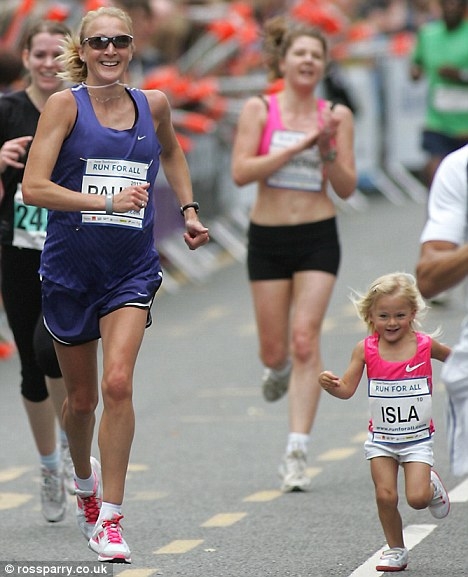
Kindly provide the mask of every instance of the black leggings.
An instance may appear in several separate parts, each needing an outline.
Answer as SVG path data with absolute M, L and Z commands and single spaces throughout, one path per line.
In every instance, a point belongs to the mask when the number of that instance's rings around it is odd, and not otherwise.
M 43 325 L 41 298 L 41 285 L 38 272 L 40 261 L 40 250 L 22 249 L 10 246 L 2 246 L 1 265 L 1 287 L 4 306 L 9 325 L 12 331 L 20 359 L 22 380 L 21 385 L 21 393 L 28 401 L 37 402 L 45 400 L 48 396 L 44 375 L 55 379 L 61 377 L 61 372 L 56 356 L 52 338 Z

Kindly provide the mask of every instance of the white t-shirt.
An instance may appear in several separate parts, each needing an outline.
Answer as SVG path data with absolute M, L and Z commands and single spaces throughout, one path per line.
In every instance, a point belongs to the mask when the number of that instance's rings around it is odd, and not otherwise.
M 428 218 L 420 238 L 421 243 L 429 241 L 447 241 L 460 246 L 468 241 L 468 144 L 449 154 L 443 159 L 434 177 L 429 196 L 428 211 Z M 465 309 L 468 313 L 468 278 L 465 282 Z M 468 316 L 463 323 L 467 327 Z M 466 331 L 462 332 L 467 336 Z M 463 335 L 460 340 L 464 340 Z
M 461 245 L 467 242 L 468 178 L 467 174 L 468 158 L 468 144 L 446 156 L 442 161 L 435 175 L 430 191 L 428 209 L 428 218 L 421 235 L 421 243 L 429 241 L 446 241 Z

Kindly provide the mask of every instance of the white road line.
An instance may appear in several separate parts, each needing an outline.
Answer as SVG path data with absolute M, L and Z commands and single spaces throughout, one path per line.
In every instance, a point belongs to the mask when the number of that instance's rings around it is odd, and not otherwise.
M 463 503 L 468 501 L 468 479 L 466 479 L 453 489 L 449 493 L 449 498 L 451 503 Z
M 404 538 L 406 546 L 409 551 L 418 544 L 434 530 L 438 525 L 411 525 L 404 529 Z M 381 555 L 383 550 L 388 549 L 388 545 L 386 544 L 363 564 L 354 571 L 349 577 L 376 577 L 379 575 L 385 575 L 381 572 L 376 573 L 375 568 Z

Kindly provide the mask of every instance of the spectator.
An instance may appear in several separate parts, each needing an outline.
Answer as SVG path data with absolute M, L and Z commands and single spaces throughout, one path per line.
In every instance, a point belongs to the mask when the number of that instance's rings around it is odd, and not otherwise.
M 426 24 L 419 29 L 415 47 L 412 55 L 411 76 L 417 82 L 424 74 L 428 83 L 428 99 L 424 131 L 422 135 L 422 148 L 428 155 L 428 160 L 424 170 L 423 179 L 429 188 L 435 172 L 441 161 L 445 156 L 468 142 L 468 23 L 465 19 L 467 0 L 441 0 L 442 19 Z

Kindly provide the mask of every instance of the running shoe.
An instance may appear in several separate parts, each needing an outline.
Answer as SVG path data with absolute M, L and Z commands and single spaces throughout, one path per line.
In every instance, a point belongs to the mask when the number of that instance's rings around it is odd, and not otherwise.
M 65 517 L 67 505 L 66 495 L 61 471 L 57 470 L 51 470 L 42 465 L 41 468 L 41 507 L 42 513 L 45 519 L 50 522 L 59 522 Z
M 401 571 L 405 570 L 408 564 L 408 550 L 405 548 L 394 547 L 383 552 L 380 558 L 379 563 L 376 567 L 376 571 L 391 572 Z
M 262 380 L 262 390 L 265 400 L 272 402 L 278 400 L 286 394 L 288 387 L 292 365 L 290 365 L 290 369 L 285 376 L 279 376 L 277 372 L 269 367 L 265 368 Z
M 98 561 L 116 563 L 131 563 L 131 553 L 129 548 L 122 535 L 122 528 L 120 522 L 123 517 L 122 515 L 115 514 L 110 520 L 103 520 L 94 530 L 88 544 L 89 548 L 98 554 Z
M 80 490 L 75 484 L 75 493 L 77 500 L 76 516 L 78 525 L 85 538 L 89 541 L 93 533 L 96 523 L 98 519 L 102 501 L 102 494 L 101 471 L 100 463 L 92 456 L 90 460 L 95 481 L 93 491 L 86 491 Z
M 311 479 L 306 473 L 306 455 L 302 450 L 296 449 L 286 455 L 285 456 L 279 468 L 279 474 L 282 479 L 281 487 L 281 491 L 286 492 L 301 491 L 305 491 L 310 487 Z
M 448 494 L 439 476 L 434 470 L 431 470 L 431 480 L 434 487 L 434 494 L 432 499 L 428 506 L 430 512 L 436 519 L 441 519 L 447 516 L 450 510 L 450 502 Z
M 61 445 L 61 458 L 62 462 L 64 483 L 67 493 L 71 495 L 75 495 L 75 491 L 74 468 L 73 463 L 71 458 L 70 451 L 68 445 Z

